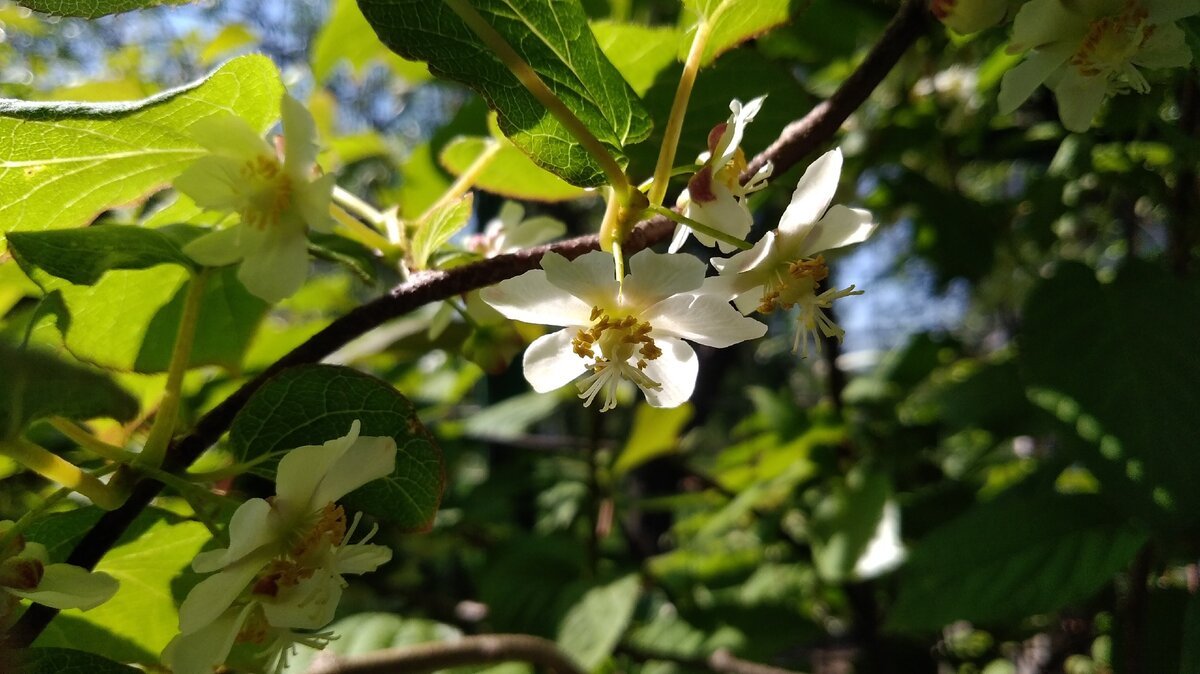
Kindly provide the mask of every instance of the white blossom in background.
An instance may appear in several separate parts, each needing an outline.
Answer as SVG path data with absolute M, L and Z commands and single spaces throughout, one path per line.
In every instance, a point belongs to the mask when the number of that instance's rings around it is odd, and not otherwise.
M 1011 113 L 1043 83 L 1054 90 L 1062 123 L 1069 131 L 1082 132 L 1089 128 L 1095 115 L 1107 97 L 1128 92 L 1146 93 L 1151 87 L 1141 70 L 1181 67 L 1190 63 L 1192 57 L 1182 29 L 1175 22 L 1200 11 L 1200 0 L 1031 0 L 1022 7 L 1015 18 L 1009 52 L 1016 53 L 1031 51 L 1025 60 L 1004 75 L 999 96 L 1000 113 Z
M 629 260 L 630 273 L 620 285 L 613 277 L 614 259 L 609 253 L 593 251 L 571 260 L 552 252 L 542 257 L 542 267 L 480 291 L 482 298 L 509 319 L 564 328 L 536 339 L 526 350 L 523 362 L 525 377 L 537 392 L 552 391 L 578 379 L 579 396 L 588 406 L 603 392 L 602 412 L 614 408 L 619 382 L 629 380 L 639 387 L 652 407 L 675 407 L 690 399 L 698 372 L 697 354 L 684 340 L 719 348 L 764 335 L 765 325 L 741 316 L 728 303 L 728 299 L 701 292 L 706 265 L 691 256 L 663 255 L 644 249 Z
M 509 201 L 504 203 L 497 216 L 488 222 L 481 234 L 468 237 L 465 247 L 470 251 L 487 258 L 528 248 L 546 243 L 563 236 L 566 232 L 566 227 L 562 222 L 547 216 L 537 216 L 526 219 L 524 207 L 520 203 Z
M 103 603 L 112 597 L 119 588 L 118 581 L 107 573 L 90 571 L 80 567 L 63 563 L 50 563 L 46 548 L 38 543 L 25 541 L 21 535 L 8 535 L 15 523 L 7 520 L 0 522 L 0 538 L 7 541 L 0 553 L 0 625 L 4 625 L 14 615 L 20 600 L 25 599 L 57 609 L 79 608 L 86 611 Z
M 807 358 L 810 341 L 820 346 L 819 335 L 841 339 L 845 332 L 824 313 L 837 299 L 862 293 L 852 285 L 843 289 L 820 290 L 820 283 L 830 275 L 821 252 L 861 242 L 870 236 L 876 227 L 869 212 L 840 205 L 830 206 L 839 181 L 843 160 L 840 150 L 835 149 L 818 158 L 802 176 L 776 230 L 768 232 L 753 248 L 726 259 L 714 258 L 711 262 L 721 275 L 706 282 L 705 289 L 733 301 L 743 314 L 798 308 L 799 314 L 794 348 Z
M 996 25 L 1002 21 L 1012 3 L 1011 0 L 932 0 L 930 7 L 933 14 L 948 27 L 961 34 L 971 34 Z
M 200 553 L 191 565 L 197 573 L 214 573 L 192 589 L 179 609 L 180 633 L 164 650 L 163 659 L 178 674 L 207 674 L 224 661 L 235 642 L 255 643 L 272 670 L 281 668 L 296 642 L 321 649 L 331 635 L 316 632 L 332 620 L 346 582 L 342 576 L 371 572 L 391 559 L 391 549 L 368 543 L 375 533 L 374 529 L 357 543 L 351 543 L 360 518 L 348 523 L 344 509 L 335 502 L 355 489 L 393 473 L 397 448 L 391 437 L 359 437 L 360 424 L 356 419 L 347 435 L 319 445 L 292 449 L 280 460 L 276 477 L 277 493 L 273 500 L 250 499 L 236 509 L 229 526 L 229 547 Z
M 747 168 L 748 162 L 740 146 L 746 127 L 760 111 L 765 95 L 743 105 L 736 99 L 730 103 L 731 115 L 727 121 L 714 127 L 708 137 L 708 152 L 700 156 L 702 166 L 692 177 L 677 201 L 684 215 L 709 227 L 744 240 L 754 222 L 746 202 L 750 194 L 764 188 L 774 168 L 769 162 L 744 186 L 739 183 L 740 174 Z M 711 237 L 680 224 L 669 247 L 669 253 L 677 252 L 683 245 L 689 235 L 694 235 L 701 244 L 710 247 L 718 244 L 721 251 L 727 253 L 735 249 L 731 244 L 717 241 Z
M 205 266 L 222 266 L 241 261 L 237 276 L 251 293 L 271 303 L 290 296 L 302 285 L 308 273 L 307 230 L 330 232 L 335 224 L 329 213 L 334 175 L 315 176 L 313 168 L 317 153 L 315 122 L 303 105 L 285 93 L 281 105 L 283 124 L 283 158 L 281 162 L 274 148 L 241 118 L 225 113 L 198 121 L 190 129 L 194 138 L 211 153 L 196 160 L 174 182 L 174 187 L 205 209 L 238 213 L 241 222 L 202 236 L 184 247 L 185 253 Z

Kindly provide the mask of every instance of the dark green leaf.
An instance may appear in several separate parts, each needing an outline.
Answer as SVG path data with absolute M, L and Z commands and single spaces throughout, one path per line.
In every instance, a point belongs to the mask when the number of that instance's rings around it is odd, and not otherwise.
M 181 252 L 179 240 L 168 235 L 167 228 L 155 229 L 127 226 L 99 226 L 79 229 L 37 232 L 14 232 L 9 235 L 9 243 L 14 256 L 23 268 L 37 267 L 54 276 L 78 285 L 91 285 L 97 282 L 105 272 L 115 269 L 145 269 L 161 264 L 175 264 L 190 268 L 194 267 L 193 261 Z
M 567 613 L 560 624 L 557 641 L 564 652 L 581 665 L 585 671 L 593 671 L 610 656 L 628 626 L 641 589 L 638 575 L 632 574 L 607 584 L 592 588 Z
M 105 376 L 59 360 L 48 354 L 0 344 L 0 369 L 5 385 L 0 388 L 0 438 L 11 437 L 19 433 L 29 422 L 51 416 L 62 416 L 78 419 L 106 416 L 125 421 L 132 419 L 138 413 L 138 404 L 135 398 Z
M 26 674 L 137 674 L 143 670 L 121 664 L 92 653 L 64 648 L 35 648 L 6 655 L 20 661 L 20 671 Z
M 481 41 L 446 3 L 421 0 L 358 0 L 361 10 L 385 44 L 405 58 L 427 61 L 433 74 L 467 84 L 481 94 L 498 114 L 500 129 L 539 165 L 576 186 L 593 187 L 608 183 L 601 168 L 556 118 L 551 115 Z M 470 4 L 494 27 L 576 116 L 620 161 L 624 147 L 647 138 L 652 125 L 637 96 L 602 52 L 587 24 L 587 17 L 577 0 L 562 0 L 552 3 L 536 0 L 471 0 Z
M 175 5 L 186 4 L 192 0 L 19 0 L 18 4 L 52 15 L 78 17 L 91 19 L 106 15 L 166 5 Z
M 238 460 L 243 461 L 265 454 L 308 445 L 318 445 L 345 435 L 355 420 L 361 421 L 361 436 L 392 436 L 399 448 L 394 475 L 371 483 L 346 497 L 346 506 L 364 511 L 409 529 L 421 529 L 429 526 L 440 501 L 444 480 L 440 451 L 416 416 L 414 406 L 391 386 L 380 380 L 346 367 L 312 365 L 292 368 L 274 377 L 255 393 L 235 419 L 230 432 L 230 446 Z

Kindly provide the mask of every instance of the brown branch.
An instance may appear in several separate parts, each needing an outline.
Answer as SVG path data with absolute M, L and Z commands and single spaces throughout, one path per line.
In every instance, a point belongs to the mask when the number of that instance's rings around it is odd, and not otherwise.
M 422 273 L 384 295 L 347 313 L 260 373 L 200 419 L 192 433 L 171 444 L 166 469 L 179 471 L 192 463 L 228 429 L 237 413 L 267 380 L 291 366 L 318 362 L 357 336 L 427 304 L 491 285 L 538 267 L 542 256 L 550 250 L 571 258 L 598 248 L 598 236 L 590 235 L 509 254 L 450 270 Z M 834 136 L 841 125 L 866 99 L 904 52 L 918 39 L 929 21 L 925 0 L 907 0 L 867 57 L 828 100 L 814 108 L 803 118 L 789 125 L 775 143 L 753 159 L 743 177 L 745 181 L 769 160 L 781 174 Z M 160 483 L 145 478 L 134 486 L 131 496 L 122 507 L 105 514 L 74 548 L 67 562 L 91 569 L 112 546 L 163 487 Z M 58 610 L 34 603 L 8 633 L 9 647 L 27 647 L 45 628 Z M 660 216 L 638 224 L 623 246 L 629 254 L 663 241 L 673 232 L 673 222 Z
M 322 656 L 309 668 L 307 674 L 392 674 L 399 672 L 418 674 L 466 666 L 517 661 L 530 663 L 560 674 L 583 674 L 582 670 L 551 641 L 540 637 L 516 634 L 497 634 L 465 637 L 457 641 L 428 643 L 385 650 L 352 657 Z
M 623 646 L 618 649 L 618 653 L 625 655 L 638 662 L 657 661 L 676 663 L 692 669 L 706 670 L 716 674 L 798 674 L 793 671 L 773 666 L 740 659 L 726 649 L 718 649 L 707 657 L 682 657 L 664 653 L 653 652 L 627 646 Z

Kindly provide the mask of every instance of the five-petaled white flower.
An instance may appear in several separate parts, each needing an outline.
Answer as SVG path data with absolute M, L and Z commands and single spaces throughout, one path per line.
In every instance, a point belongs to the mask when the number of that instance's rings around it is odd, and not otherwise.
M 21 598 L 57 609 L 79 608 L 86 611 L 103 603 L 112 597 L 118 589 L 118 582 L 111 576 L 102 572 L 91 572 L 80 567 L 63 563 L 50 563 L 46 548 L 38 543 L 25 541 L 21 535 L 9 535 L 14 523 L 8 520 L 0 522 L 0 539 L 8 540 L 0 551 L 0 627 L 13 615 Z
M 205 209 L 235 212 L 241 217 L 239 224 L 207 234 L 187 244 L 183 251 L 202 265 L 221 266 L 241 261 L 237 276 L 251 293 L 273 303 L 291 295 L 303 284 L 308 272 L 307 228 L 326 233 L 335 225 L 329 213 L 334 176 L 330 174 L 314 177 L 313 168 L 317 153 L 315 125 L 310 114 L 297 100 L 285 94 L 281 104 L 283 124 L 283 161 L 278 158 L 276 151 L 241 118 L 231 115 L 218 115 L 199 121 L 191 127 L 192 136 L 211 153 L 196 160 L 174 182 L 175 187 Z
M 645 249 L 630 258 L 630 273 L 620 285 L 613 279 L 613 256 L 595 250 L 571 261 L 553 252 L 542 257 L 542 267 L 483 290 L 482 298 L 511 320 L 565 327 L 535 340 L 526 350 L 523 363 L 525 377 L 537 392 L 552 391 L 584 375 L 577 387 L 588 405 L 604 390 L 603 412 L 615 406 L 617 385 L 623 380 L 630 380 L 642 390 L 652 407 L 675 407 L 686 401 L 694 390 L 698 366 L 696 354 L 684 340 L 720 348 L 763 335 L 765 325 L 741 316 L 723 299 L 699 291 L 704 279 L 704 263 L 690 256 L 657 254 Z
M 276 496 L 272 500 L 250 499 L 236 509 L 229 526 L 230 547 L 201 553 L 193 562 L 193 569 L 200 573 L 215 572 L 192 589 L 180 608 L 180 633 L 164 650 L 163 657 L 177 674 L 193 672 L 206 674 L 223 661 L 236 641 L 252 642 L 265 648 L 267 657 L 282 662 L 293 642 L 321 647 L 329 635 L 311 634 L 331 621 L 345 584 L 343 575 L 371 572 L 392 558 L 388 547 L 366 543 L 375 533 L 374 529 L 359 543 L 350 543 L 359 518 L 348 524 L 345 511 L 334 502 L 359 487 L 393 472 L 397 447 L 391 437 L 359 437 L 360 422 L 355 421 L 347 435 L 319 445 L 292 449 L 278 464 Z
M 709 227 L 743 240 L 751 229 L 753 219 L 746 202 L 750 194 L 764 188 L 774 168 L 769 161 L 743 186 L 738 179 L 747 166 L 747 160 L 740 146 L 747 124 L 753 120 L 760 110 L 765 96 L 751 100 L 744 106 L 736 99 L 730 103 L 731 115 L 728 120 L 714 127 L 708 135 L 708 152 L 701 155 L 702 167 L 690 178 L 687 188 L 678 197 L 677 206 L 681 207 L 685 216 Z M 681 248 L 690 234 L 694 234 L 700 243 L 709 247 L 719 243 L 720 251 L 727 253 L 735 249 L 732 245 L 715 239 L 681 224 L 677 228 L 669 249 L 672 254 Z
M 1013 111 L 1044 82 L 1054 89 L 1062 122 L 1067 129 L 1078 132 L 1086 131 L 1106 97 L 1132 90 L 1143 94 L 1151 88 L 1139 68 L 1158 69 L 1184 66 L 1191 62 L 1191 51 L 1186 43 L 1184 33 L 1174 22 L 1178 19 L 1200 12 L 1200 0 L 1030 0 L 1016 15 L 1009 52 L 1033 50 L 1030 56 L 1003 76 L 998 107 L 1003 114 Z
M 546 243 L 565 234 L 567 228 L 562 222 L 547 216 L 524 217 L 526 209 L 519 203 L 511 201 L 504 203 L 497 216 L 488 222 L 483 232 L 468 238 L 466 244 L 468 250 L 488 258 Z
M 753 248 L 726 259 L 715 258 L 711 261 L 721 274 L 705 283 L 705 289 L 719 296 L 732 299 L 744 315 L 756 311 L 769 313 L 777 309 L 799 308 L 799 326 L 794 347 L 807 357 L 810 340 L 820 346 L 818 333 L 840 339 L 845 332 L 824 313 L 836 299 L 862 293 L 853 287 L 818 292 L 820 282 L 828 277 L 829 271 L 820 252 L 860 242 L 869 237 L 875 227 L 868 212 L 839 205 L 829 206 L 835 193 L 842 166 L 842 153 L 836 149 L 825 154 L 808 167 L 798 184 L 776 230 L 767 233 Z

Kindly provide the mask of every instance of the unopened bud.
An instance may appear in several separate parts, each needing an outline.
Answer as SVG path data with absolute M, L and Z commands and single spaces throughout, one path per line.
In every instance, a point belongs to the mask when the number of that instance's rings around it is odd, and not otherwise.
M 931 10 L 934 15 L 952 30 L 961 34 L 968 34 L 980 31 L 998 24 L 1004 17 L 1010 4 L 1008 0 L 931 0 Z

